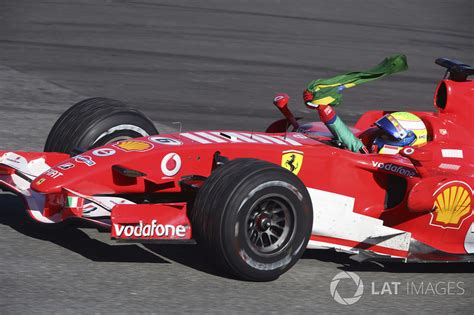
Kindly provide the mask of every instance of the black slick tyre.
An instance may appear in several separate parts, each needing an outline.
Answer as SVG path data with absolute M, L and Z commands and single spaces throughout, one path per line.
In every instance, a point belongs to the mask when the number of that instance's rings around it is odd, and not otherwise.
M 125 139 L 141 137 L 156 134 L 158 133 L 151 120 L 137 110 L 126 105 L 119 101 L 111 99 L 98 97 L 87 99 L 77 103 L 71 107 L 64 113 L 58 119 L 48 135 L 44 149 L 45 152 L 53 152 L 72 153 L 74 149 L 78 148 L 88 150 L 112 142 Z
M 255 159 L 236 159 L 225 164 L 212 173 L 198 193 L 190 214 L 194 236 L 207 250 L 208 257 L 220 267 L 241 279 L 253 281 L 270 281 L 276 279 L 294 265 L 304 252 L 310 237 L 313 221 L 312 205 L 308 191 L 299 178 L 287 170 L 275 164 Z

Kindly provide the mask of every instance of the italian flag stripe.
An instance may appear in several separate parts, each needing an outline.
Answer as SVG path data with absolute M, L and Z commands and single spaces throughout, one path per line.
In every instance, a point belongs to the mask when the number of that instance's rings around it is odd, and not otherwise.
M 76 208 L 78 204 L 78 199 L 80 198 L 72 196 L 68 196 L 67 199 L 67 206 L 70 208 Z

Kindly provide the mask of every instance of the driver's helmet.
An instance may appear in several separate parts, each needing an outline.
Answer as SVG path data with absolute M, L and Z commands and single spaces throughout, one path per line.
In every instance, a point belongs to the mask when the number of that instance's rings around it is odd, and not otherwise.
M 377 151 L 382 154 L 397 154 L 403 147 L 410 146 L 419 146 L 425 144 L 427 141 L 427 129 L 423 121 L 417 116 L 408 112 L 393 112 L 385 115 L 374 123 L 383 133 L 379 136 L 375 138 L 374 143 Z

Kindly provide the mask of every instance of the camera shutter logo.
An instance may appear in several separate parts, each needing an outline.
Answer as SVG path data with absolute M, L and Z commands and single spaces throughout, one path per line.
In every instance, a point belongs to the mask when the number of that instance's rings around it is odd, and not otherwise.
M 342 271 L 335 276 L 332 280 L 330 285 L 330 289 L 331 295 L 337 303 L 344 305 L 351 305 L 359 301 L 362 296 L 364 288 L 363 283 L 359 276 L 355 273 Z M 353 296 L 354 297 L 341 297 L 337 289 L 340 281 L 344 279 L 352 279 L 357 288 Z

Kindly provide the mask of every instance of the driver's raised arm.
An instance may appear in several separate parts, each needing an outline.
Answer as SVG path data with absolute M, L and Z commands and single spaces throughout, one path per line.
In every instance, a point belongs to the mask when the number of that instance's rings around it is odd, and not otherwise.
M 303 94 L 304 101 L 306 106 L 311 109 L 317 109 L 321 120 L 328 128 L 335 138 L 348 148 L 350 150 L 354 152 L 369 153 L 367 149 L 364 145 L 361 140 L 354 136 L 353 134 L 347 126 L 338 116 L 335 111 L 331 106 L 327 105 L 321 105 L 313 103 L 313 95 L 309 90 L 305 90 Z

